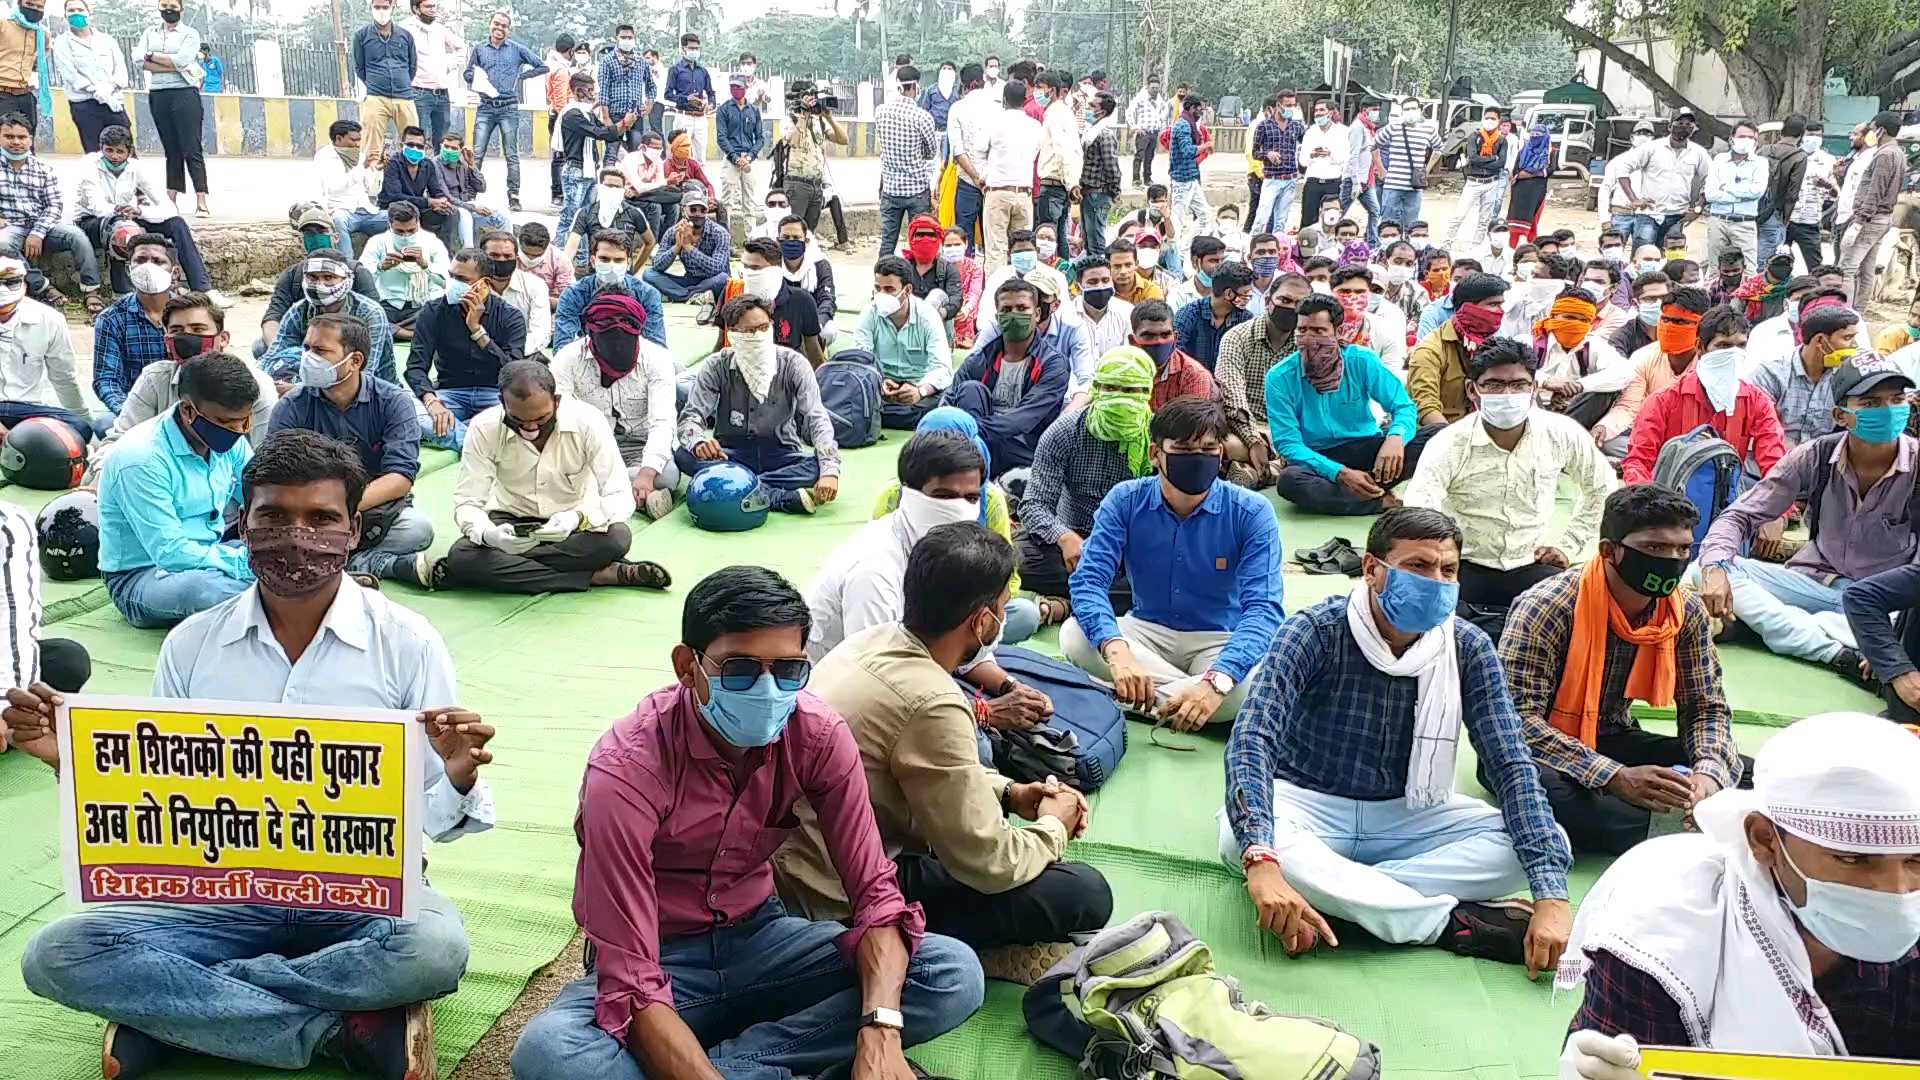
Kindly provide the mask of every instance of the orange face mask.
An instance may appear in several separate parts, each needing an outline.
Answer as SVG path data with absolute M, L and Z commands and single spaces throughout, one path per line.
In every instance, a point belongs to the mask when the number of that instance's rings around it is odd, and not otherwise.
M 1549 320 L 1554 323 L 1549 329 L 1552 335 L 1562 348 L 1570 350 L 1577 348 L 1587 337 L 1591 329 L 1591 323 L 1573 319 Z
M 1657 330 L 1657 340 L 1663 352 L 1669 355 L 1681 354 L 1694 350 L 1698 343 L 1698 329 L 1699 315 L 1671 306 L 1664 309 Z
M 1431 294 L 1437 296 L 1446 290 L 1450 281 L 1450 269 L 1437 269 L 1428 272 L 1425 276 L 1424 280 Z

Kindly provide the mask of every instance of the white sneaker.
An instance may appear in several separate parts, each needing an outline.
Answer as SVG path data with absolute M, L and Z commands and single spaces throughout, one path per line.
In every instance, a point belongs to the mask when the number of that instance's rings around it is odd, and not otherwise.
M 211 302 L 218 308 L 223 310 L 230 309 L 234 303 L 233 299 L 217 289 L 210 289 L 206 294 Z
M 661 520 L 672 512 L 674 505 L 672 492 L 665 489 L 655 489 L 648 494 L 644 503 L 644 511 L 651 520 Z

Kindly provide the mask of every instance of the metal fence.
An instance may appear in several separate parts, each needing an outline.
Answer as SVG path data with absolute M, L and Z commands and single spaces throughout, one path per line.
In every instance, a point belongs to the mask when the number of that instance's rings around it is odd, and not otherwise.
M 339 52 L 333 47 L 288 47 L 283 45 L 280 51 L 285 94 L 292 96 L 333 97 L 351 97 L 351 86 L 343 85 Z

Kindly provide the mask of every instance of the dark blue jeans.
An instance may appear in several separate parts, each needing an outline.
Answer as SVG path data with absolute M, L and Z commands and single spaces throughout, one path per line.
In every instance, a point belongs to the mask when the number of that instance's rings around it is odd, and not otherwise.
M 89 443 L 95 434 L 94 424 L 85 417 L 61 407 L 18 401 L 0 401 L 0 425 L 10 429 L 25 420 L 32 418 L 46 418 L 56 420 L 70 428 L 83 447 Z
M 427 132 L 429 146 L 438 148 L 450 124 L 450 103 L 448 91 L 442 90 L 431 90 L 415 88 L 413 93 L 419 125 Z
M 1053 223 L 1056 227 L 1056 256 L 1065 259 L 1068 254 L 1068 227 L 1071 203 L 1068 190 L 1064 187 L 1053 183 L 1042 183 L 1034 203 L 1034 221 L 1036 229 L 1040 224 Z M 1042 251 L 1039 255 L 1044 259 L 1049 253 Z
M 822 1073 L 851 1059 L 862 1009 L 858 971 L 835 944 L 846 928 L 839 923 L 790 917 L 777 898 L 770 898 L 751 915 L 705 934 L 662 940 L 658 965 L 671 982 L 675 1010 L 706 1049 L 713 1067 L 729 1080 L 780 1080 Z M 562 990 L 554 1002 L 527 1025 L 514 1048 L 512 1074 L 523 1080 L 644 1080 L 638 1059 L 594 1021 L 598 977 L 591 971 Z M 960 1025 L 981 1005 L 985 980 L 972 949 L 951 938 L 927 933 L 909 964 L 901 994 L 904 1045 L 923 1043 Z
M 984 193 L 977 187 L 964 179 L 957 182 L 954 201 L 954 224 L 966 235 L 969 255 L 975 254 L 980 248 L 976 238 L 983 213 Z
M 1105 256 L 1106 250 L 1106 230 L 1107 218 L 1112 205 L 1112 197 L 1104 192 L 1084 191 L 1081 206 L 1081 218 L 1086 252 Z
M 812 487 L 820 477 L 818 462 L 814 455 L 797 452 L 776 443 L 760 442 L 756 440 L 739 445 L 723 447 L 727 458 L 708 460 L 697 458 L 687 449 L 675 449 L 674 460 L 682 474 L 690 478 L 726 460 L 741 465 L 754 473 L 766 488 L 771 509 L 792 514 L 805 512 L 798 495 L 798 489 Z
M 880 198 L 880 235 L 879 252 L 882 257 L 896 253 L 896 247 L 903 220 L 913 215 L 931 211 L 930 195 L 926 192 L 908 196 L 900 196 L 881 193 Z
M 643 273 L 643 280 L 660 292 L 665 301 L 684 302 L 702 293 L 710 293 L 716 305 L 722 300 L 728 277 L 724 272 L 705 279 L 697 279 L 686 273 L 677 274 L 656 270 L 650 267 Z
M 476 157 L 476 167 L 483 169 L 490 144 L 497 130 L 507 165 L 508 199 L 517 201 L 520 185 L 519 152 L 518 140 L 520 111 L 515 103 L 503 105 L 480 105 L 476 113 L 473 146 Z

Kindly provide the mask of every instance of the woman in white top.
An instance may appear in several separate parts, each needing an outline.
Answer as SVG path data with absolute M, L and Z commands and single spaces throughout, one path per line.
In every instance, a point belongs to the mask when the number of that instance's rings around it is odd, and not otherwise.
M 130 85 L 125 58 L 117 42 L 92 28 L 92 8 L 89 0 L 66 0 L 65 9 L 69 32 L 53 37 L 50 50 L 56 84 L 66 89 L 70 112 L 84 150 L 90 154 L 99 150 L 99 134 L 105 127 L 116 125 L 131 129 L 131 121 L 123 108 L 124 96 Z

